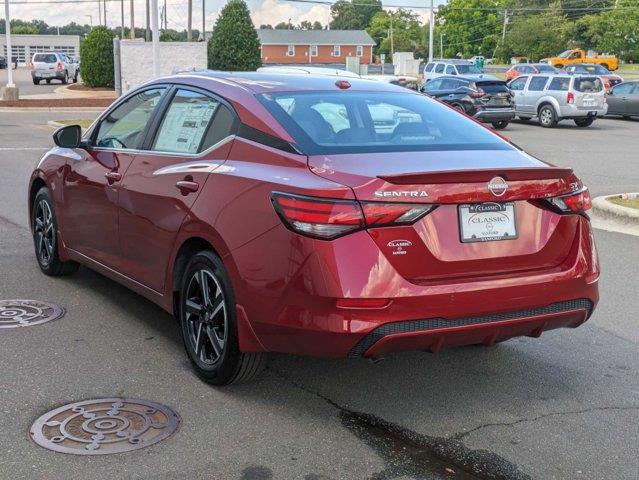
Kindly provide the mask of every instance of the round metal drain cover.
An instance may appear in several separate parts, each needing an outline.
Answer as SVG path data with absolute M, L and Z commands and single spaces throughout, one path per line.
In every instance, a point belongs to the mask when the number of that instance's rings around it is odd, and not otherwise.
M 64 309 L 57 305 L 51 303 L 33 300 L 12 299 L 14 300 L 0 300 L 0 329 L 24 327 L 43 323 L 58 319 L 64 315 Z
M 56 409 L 41 416 L 32 426 L 30 430 L 31 437 L 37 444 L 48 449 L 65 453 L 85 455 L 114 454 L 139 449 L 156 443 L 170 436 L 177 428 L 180 422 L 179 416 L 171 409 L 163 405 L 148 401 L 116 398 L 106 398 L 73 403 Z

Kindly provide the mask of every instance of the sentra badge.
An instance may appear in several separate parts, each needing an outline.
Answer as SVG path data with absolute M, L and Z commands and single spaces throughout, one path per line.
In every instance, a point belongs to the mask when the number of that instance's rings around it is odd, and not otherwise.
M 426 191 L 375 191 L 374 194 L 377 197 L 387 198 L 390 197 L 413 197 L 411 198 L 420 197 L 427 197 L 428 195 Z

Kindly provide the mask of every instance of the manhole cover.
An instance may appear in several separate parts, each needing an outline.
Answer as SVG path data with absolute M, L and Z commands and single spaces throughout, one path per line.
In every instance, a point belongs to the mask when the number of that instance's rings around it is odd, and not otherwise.
M 30 430 L 31 438 L 42 447 L 59 452 L 84 455 L 94 455 L 119 453 L 139 449 L 156 443 L 170 436 L 178 428 L 180 417 L 168 407 L 150 401 L 114 398 L 107 398 L 78 402 L 60 407 L 41 416 L 32 426 Z
M 60 318 L 64 315 L 64 309 L 57 305 L 50 303 L 41 301 L 13 299 L 14 300 L 0 300 L 0 329 L 22 327 L 40 324 Z

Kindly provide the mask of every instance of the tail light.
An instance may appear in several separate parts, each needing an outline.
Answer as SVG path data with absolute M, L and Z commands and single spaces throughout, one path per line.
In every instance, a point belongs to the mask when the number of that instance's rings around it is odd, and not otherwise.
M 295 195 L 273 192 L 271 198 L 274 207 L 284 224 L 294 232 L 307 236 L 327 240 L 333 239 L 369 227 L 383 227 L 409 225 L 413 223 L 436 207 L 431 205 L 367 202 L 360 202 L 352 200 L 337 200 Z
M 481 89 L 476 90 L 478 91 L 474 91 L 469 94 L 472 98 L 480 98 L 484 96 L 485 94 L 485 92 Z
M 584 213 L 592 207 L 592 203 L 588 189 L 584 187 L 582 190 L 570 194 L 546 199 L 550 204 L 562 213 L 577 214 Z
M 63 67 L 61 63 L 59 62 L 57 62 L 56 65 L 56 70 L 58 71 L 62 71 Z
M 567 95 L 567 100 L 566 100 L 568 104 L 573 104 L 574 102 L 574 94 L 572 92 L 568 92 Z

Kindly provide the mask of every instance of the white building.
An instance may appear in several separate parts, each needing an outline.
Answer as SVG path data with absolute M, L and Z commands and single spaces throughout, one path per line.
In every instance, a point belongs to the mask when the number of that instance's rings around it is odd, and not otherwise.
M 76 35 L 33 35 L 11 34 L 12 46 L 12 55 L 8 55 L 6 45 L 6 38 L 3 33 L 0 37 L 0 52 L 7 60 L 8 64 L 13 56 L 17 57 L 19 66 L 26 66 L 30 61 L 34 53 L 56 51 L 72 56 L 79 56 L 80 48 L 80 36 Z

